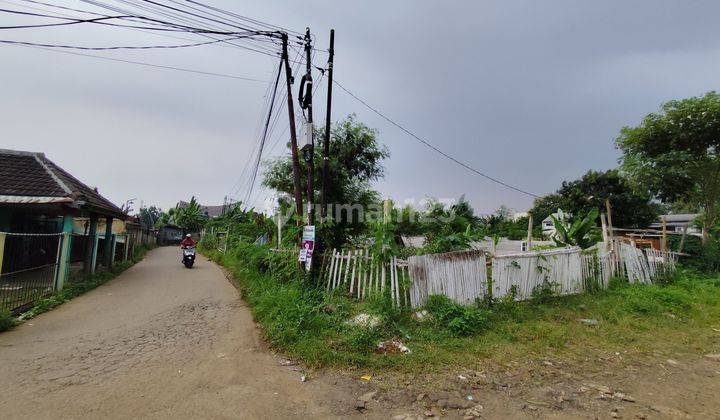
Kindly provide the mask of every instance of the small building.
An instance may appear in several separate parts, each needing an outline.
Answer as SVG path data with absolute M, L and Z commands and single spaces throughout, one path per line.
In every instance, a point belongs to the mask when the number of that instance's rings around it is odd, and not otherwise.
M 230 204 L 225 205 L 199 205 L 200 209 L 202 213 L 206 218 L 211 219 L 217 218 L 223 215 L 232 209 Z M 190 204 L 185 201 L 178 201 L 178 207 L 183 208 Z
M 699 214 L 667 214 L 658 216 L 658 220 L 650 225 L 650 229 L 662 231 L 663 227 L 663 219 L 664 221 L 666 230 L 671 232 L 682 233 L 687 226 L 687 233 L 692 234 L 701 233 L 701 230 L 691 224 L 701 215 Z
M 624 241 L 633 244 L 639 248 L 648 248 L 657 250 L 661 250 L 668 244 L 663 244 L 663 240 L 673 235 L 677 237 L 702 237 L 701 230 L 692 224 L 701 214 L 666 214 L 658 216 L 657 221 L 652 223 L 647 229 L 637 228 L 613 228 L 614 235 Z M 663 219 L 665 225 L 665 229 L 663 233 Z
M 157 241 L 159 245 L 171 245 L 178 244 L 183 240 L 184 230 L 180 227 L 175 225 L 169 224 L 162 227 L 158 232 Z
M 571 216 L 567 213 L 563 212 L 562 210 L 558 210 L 558 211 L 550 215 L 542 220 L 541 224 L 542 232 L 543 236 L 547 239 L 551 239 L 555 236 L 556 232 L 555 223 L 554 225 L 553 217 L 560 221 L 565 221 L 569 220 Z
M 49 291 L 61 289 L 69 274 L 69 266 L 75 256 L 88 272 L 94 272 L 98 256 L 109 268 L 115 256 L 116 240 L 112 227 L 117 219 L 121 225 L 126 216 L 120 208 L 40 153 L 0 149 L 0 310 L 14 310 L 19 306 Z M 86 233 L 76 232 L 78 218 L 87 218 Z M 99 219 L 108 225 L 103 234 L 98 228 Z

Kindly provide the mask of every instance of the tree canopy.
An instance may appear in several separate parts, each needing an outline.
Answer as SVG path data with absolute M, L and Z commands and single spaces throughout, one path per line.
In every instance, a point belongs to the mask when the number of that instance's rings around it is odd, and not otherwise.
M 534 224 L 539 224 L 548 216 L 560 209 L 573 215 L 586 215 L 594 209 L 603 209 L 605 205 L 605 200 L 609 198 L 613 211 L 612 217 L 614 225 L 621 227 L 645 227 L 656 220 L 660 209 L 659 205 L 652 202 L 652 195 L 645 191 L 638 191 L 617 169 L 602 172 L 591 170 L 577 180 L 563 182 L 557 192 L 537 199 L 531 212 L 534 218 Z
M 714 226 L 718 218 L 718 201 L 720 196 L 720 96 L 716 92 L 710 92 L 703 96 L 670 101 L 662 105 L 660 112 L 647 115 L 637 127 L 624 127 L 616 141 L 617 146 L 623 151 L 622 167 L 635 181 L 663 201 L 683 201 L 694 205 L 703 212 L 704 240 L 707 241 L 710 228 Z
M 191 232 L 197 232 L 202 228 L 207 219 L 201 207 L 193 195 L 188 203 L 177 204 L 170 218 L 172 222 L 186 231 Z
M 161 209 L 155 206 L 148 207 L 144 207 L 140 208 L 138 217 L 139 217 L 142 226 L 152 228 L 156 225 L 156 223 L 160 218 L 162 213 L 163 213 Z
M 365 225 L 348 211 L 340 211 L 343 206 L 360 206 L 365 210 L 372 204 L 378 205 L 380 198 L 378 193 L 372 189 L 372 183 L 384 176 L 383 160 L 389 157 L 388 148 L 377 141 L 377 131 L 358 121 L 354 115 L 350 115 L 343 120 L 334 124 L 331 130 L 331 135 L 328 183 L 326 194 L 327 203 L 332 204 L 333 208 L 329 215 L 334 218 L 332 244 L 341 244 L 348 236 L 359 233 Z M 293 196 L 292 160 L 290 156 L 282 156 L 272 160 L 265 162 L 263 185 L 285 194 L 288 200 Z M 322 174 L 322 154 L 325 137 L 324 132 L 317 130 L 315 137 L 318 141 L 314 151 L 316 190 L 315 203 L 319 203 Z M 307 166 L 304 159 L 300 159 L 301 185 L 306 185 Z M 308 198 L 303 191 L 304 200 Z

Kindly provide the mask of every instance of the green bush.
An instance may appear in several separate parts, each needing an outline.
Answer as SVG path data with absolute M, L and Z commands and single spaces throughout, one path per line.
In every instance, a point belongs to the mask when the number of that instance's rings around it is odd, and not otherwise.
M 13 327 L 16 323 L 15 319 L 12 317 L 10 313 L 4 311 L 0 311 L 0 332 L 6 331 L 7 330 Z
M 218 244 L 218 239 L 216 235 L 214 234 L 205 234 L 201 239 L 198 245 L 207 249 L 213 249 L 217 248 Z
M 470 306 L 464 306 L 454 302 L 444 295 L 433 295 L 428 298 L 426 308 L 434 317 L 437 323 L 442 327 L 447 327 L 455 336 L 468 336 L 476 334 L 486 329 L 489 325 L 490 311 Z

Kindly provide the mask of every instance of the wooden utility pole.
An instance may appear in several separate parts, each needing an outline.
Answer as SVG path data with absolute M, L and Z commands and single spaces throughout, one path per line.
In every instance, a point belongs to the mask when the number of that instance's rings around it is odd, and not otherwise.
M 608 234 L 612 242 L 614 236 L 612 218 L 612 213 L 610 201 L 611 200 L 607 199 L 605 200 L 608 228 Z
M 334 29 L 331 29 L 330 34 L 330 46 L 328 51 L 329 55 L 328 62 L 328 77 L 327 100 L 326 112 L 325 131 L 325 140 L 323 146 L 322 188 L 321 193 L 321 215 L 324 220 L 327 215 L 327 199 L 326 195 L 327 191 L 329 166 L 330 142 L 331 116 L 333 78 L 334 46 Z
M 314 143 L 312 103 L 312 49 L 310 32 L 309 28 L 306 28 L 305 42 L 306 62 L 306 66 L 305 85 L 306 89 L 301 106 L 306 110 L 307 119 L 306 123 L 306 127 L 308 139 L 308 144 L 304 150 L 304 154 L 307 165 L 307 190 L 308 212 L 308 225 L 314 225 L 314 217 L 315 213 L 314 204 Z
M 662 236 L 660 245 L 661 249 L 663 252 L 667 251 L 667 224 L 665 216 L 661 216 L 662 230 Z
M 287 105 L 289 117 L 293 174 L 294 196 L 296 208 L 296 214 L 303 215 L 303 209 L 301 189 L 300 178 L 300 170 L 297 143 L 297 136 L 296 131 L 294 105 L 292 95 L 292 77 L 288 53 L 288 34 L 282 33 L 282 61 L 284 59 L 287 90 Z

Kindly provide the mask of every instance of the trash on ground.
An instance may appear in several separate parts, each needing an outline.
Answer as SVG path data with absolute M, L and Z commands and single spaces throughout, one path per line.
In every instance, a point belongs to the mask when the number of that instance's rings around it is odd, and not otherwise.
M 376 353 L 383 354 L 408 354 L 412 351 L 407 347 L 399 340 L 388 340 L 390 341 L 379 342 L 376 349 Z
M 350 325 L 359 326 L 367 328 L 375 328 L 381 324 L 381 320 L 378 316 L 372 315 L 365 313 L 361 313 L 351 319 L 346 321 L 346 324 Z
M 599 321 L 596 319 L 580 319 L 579 321 L 586 325 L 593 326 L 597 326 L 599 325 Z
M 364 374 L 366 375 L 363 375 L 359 378 L 366 381 L 370 381 L 372 378 L 372 376 L 368 374 Z
M 432 319 L 432 315 L 426 310 L 421 310 L 413 313 L 412 316 L 413 319 L 418 322 L 424 322 L 429 320 Z

